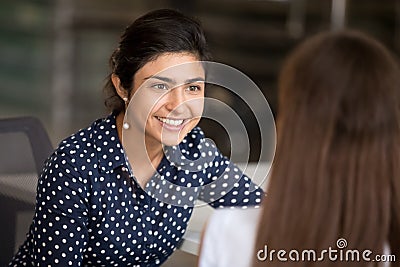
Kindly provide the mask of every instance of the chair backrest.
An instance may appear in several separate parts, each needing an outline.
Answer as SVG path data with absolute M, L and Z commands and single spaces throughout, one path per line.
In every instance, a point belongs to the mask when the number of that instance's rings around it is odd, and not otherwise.
M 6 266 L 24 240 L 34 213 L 35 200 L 37 181 L 38 176 L 47 158 L 52 152 L 53 148 L 47 133 L 39 120 L 33 117 L 19 117 L 13 118 L 0 119 L 0 209 L 2 213 L 0 217 L 0 266 Z

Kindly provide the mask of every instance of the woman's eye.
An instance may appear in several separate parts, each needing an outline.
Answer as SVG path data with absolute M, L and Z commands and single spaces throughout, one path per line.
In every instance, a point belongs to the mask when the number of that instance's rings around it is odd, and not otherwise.
M 201 89 L 201 87 L 197 85 L 190 85 L 188 88 L 189 91 L 194 92 L 202 90 Z
M 163 84 L 156 84 L 152 86 L 155 88 L 161 90 L 167 90 L 168 89 L 167 85 Z

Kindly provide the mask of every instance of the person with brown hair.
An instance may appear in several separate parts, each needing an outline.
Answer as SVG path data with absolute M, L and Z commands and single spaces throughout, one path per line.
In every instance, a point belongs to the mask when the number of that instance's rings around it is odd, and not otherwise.
M 392 266 L 399 266 L 400 262 L 400 71 L 396 60 L 381 43 L 359 32 L 347 30 L 336 32 L 321 33 L 304 41 L 288 57 L 280 73 L 279 82 L 279 113 L 277 119 L 277 149 L 272 168 L 266 197 L 260 210 L 239 211 L 221 210 L 216 212 L 209 222 L 203 242 L 200 266 L 282 266 L 375 266 L 379 264 L 375 255 L 391 254 Z M 228 265 L 243 256 L 247 261 L 242 265 Z M 230 220 L 229 232 L 219 227 Z M 213 236 L 217 230 L 220 236 Z M 250 254 L 242 254 L 246 249 Z M 244 232 L 240 231 L 243 224 Z

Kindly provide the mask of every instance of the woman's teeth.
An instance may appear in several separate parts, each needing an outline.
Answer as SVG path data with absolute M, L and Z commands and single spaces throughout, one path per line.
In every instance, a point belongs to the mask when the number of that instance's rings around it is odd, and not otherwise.
M 157 117 L 157 119 L 164 123 L 169 124 L 167 125 L 178 126 L 182 124 L 185 121 L 181 119 L 177 120 L 165 118 Z

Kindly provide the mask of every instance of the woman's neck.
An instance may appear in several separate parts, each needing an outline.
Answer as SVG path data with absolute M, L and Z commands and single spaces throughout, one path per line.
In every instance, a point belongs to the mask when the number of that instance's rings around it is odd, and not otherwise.
M 133 170 L 135 178 L 143 188 L 154 174 L 164 155 L 163 151 L 162 144 L 158 143 L 153 143 L 146 141 L 144 137 L 144 133 L 139 132 L 135 127 L 129 128 L 129 132 L 132 137 L 123 141 L 123 128 L 124 112 L 122 112 L 117 115 L 116 120 L 116 124 L 118 136 L 129 159 L 129 162 Z

